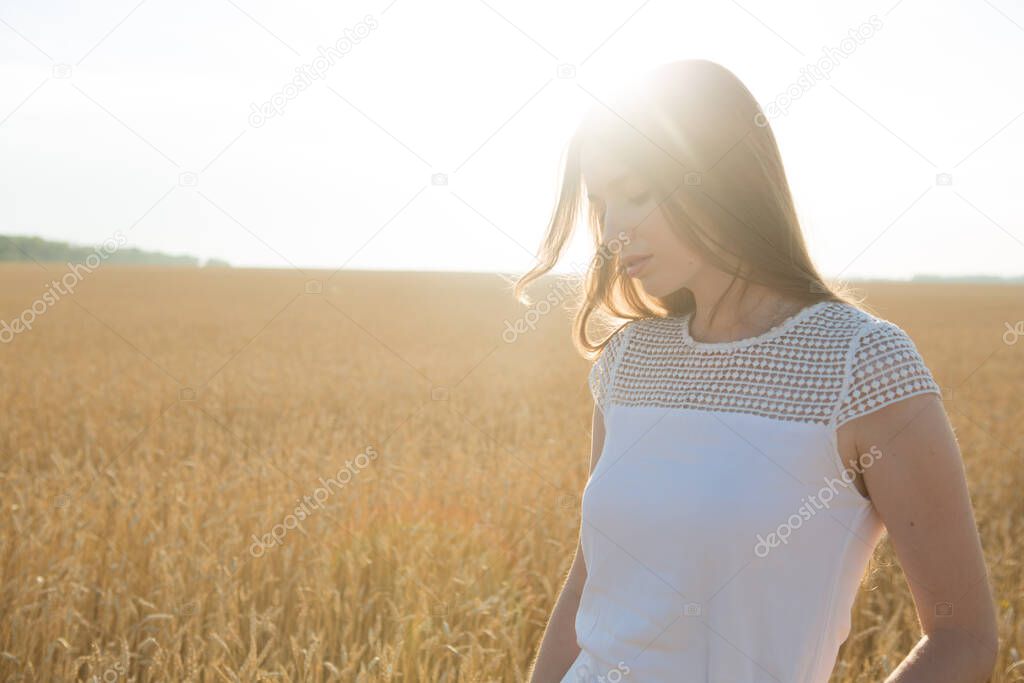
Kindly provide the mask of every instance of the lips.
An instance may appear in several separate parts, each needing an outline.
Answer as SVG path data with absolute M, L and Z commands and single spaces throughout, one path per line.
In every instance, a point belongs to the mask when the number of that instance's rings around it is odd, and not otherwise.
M 644 269 L 652 257 L 649 255 L 633 255 L 622 259 L 622 266 L 626 273 L 631 277 L 636 277 Z

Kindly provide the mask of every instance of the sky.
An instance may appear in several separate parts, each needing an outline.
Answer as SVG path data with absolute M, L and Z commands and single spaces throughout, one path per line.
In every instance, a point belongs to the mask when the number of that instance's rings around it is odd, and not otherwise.
M 523 272 L 531 267 L 554 206 L 562 148 L 585 108 L 632 76 L 661 63 L 690 57 L 715 60 L 735 72 L 764 107 L 792 87 L 809 66 L 828 58 L 833 71 L 797 86 L 785 111 L 771 119 L 812 256 L 826 277 L 904 279 L 916 274 L 1020 275 L 1024 270 L 1024 167 L 1017 158 L 1024 145 L 1024 9 L 1006 0 L 894 0 L 878 3 L 638 0 L 612 3 L 475 0 L 283 3 L 260 0 L 140 0 L 89 2 L 8 0 L 0 12 L 0 232 L 94 245 L 121 234 L 137 248 L 226 260 L 234 266 Z M 579 272 L 593 246 L 580 230 L 556 272 Z M 849 36 L 866 25 L 869 36 L 853 42 Z M 308 88 L 285 88 L 303 74 Z

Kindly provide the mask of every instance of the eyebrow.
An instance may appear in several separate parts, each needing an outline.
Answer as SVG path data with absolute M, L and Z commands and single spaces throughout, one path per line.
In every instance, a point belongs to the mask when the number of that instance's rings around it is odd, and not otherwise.
M 622 184 L 629 178 L 629 172 L 625 172 L 612 179 L 608 184 L 606 190 L 613 190 L 618 186 Z M 588 198 L 592 196 L 588 187 Z

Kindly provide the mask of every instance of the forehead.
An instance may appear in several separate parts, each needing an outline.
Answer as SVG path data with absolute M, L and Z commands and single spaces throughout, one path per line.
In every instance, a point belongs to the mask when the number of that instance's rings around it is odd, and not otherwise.
M 588 194 L 600 194 L 615 190 L 624 186 L 637 177 L 628 167 L 591 144 L 583 144 L 580 150 L 580 168 Z

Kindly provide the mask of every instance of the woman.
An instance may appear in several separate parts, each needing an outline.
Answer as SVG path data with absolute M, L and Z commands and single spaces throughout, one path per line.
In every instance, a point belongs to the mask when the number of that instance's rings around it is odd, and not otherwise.
M 883 530 L 887 530 L 911 588 L 923 635 L 887 683 L 987 681 L 997 650 L 995 611 L 957 444 L 942 404 L 940 390 L 910 337 L 895 323 L 874 316 L 824 282 L 807 254 L 774 136 L 756 100 L 732 73 L 711 61 L 689 60 L 664 65 L 648 73 L 610 102 L 596 102 L 569 145 L 562 192 L 537 266 L 517 282 L 516 295 L 556 263 L 585 202 L 598 250 L 587 276 L 585 301 L 574 323 L 578 347 L 597 356 L 588 378 L 595 402 L 590 477 L 584 490 L 579 544 L 531 670 L 533 683 L 597 681 L 752 683 L 826 683 L 850 627 L 851 609 L 861 576 Z M 586 322 L 599 311 L 628 321 L 601 344 L 589 343 Z

